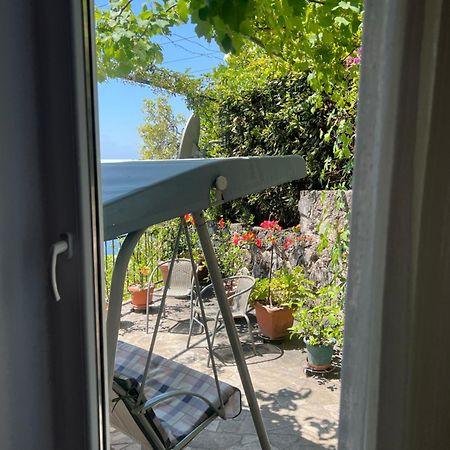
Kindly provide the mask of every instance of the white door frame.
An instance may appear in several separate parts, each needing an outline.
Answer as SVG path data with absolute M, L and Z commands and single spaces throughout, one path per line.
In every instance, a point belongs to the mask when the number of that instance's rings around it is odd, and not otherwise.
M 450 440 L 450 384 L 447 380 L 450 369 L 450 240 L 448 236 L 450 228 L 450 156 L 448 133 L 450 126 L 450 10 L 449 3 L 438 0 L 401 0 L 391 1 L 367 0 L 365 7 L 364 30 L 354 185 L 349 274 L 343 366 L 339 448 L 343 450 L 403 450 L 448 448 Z

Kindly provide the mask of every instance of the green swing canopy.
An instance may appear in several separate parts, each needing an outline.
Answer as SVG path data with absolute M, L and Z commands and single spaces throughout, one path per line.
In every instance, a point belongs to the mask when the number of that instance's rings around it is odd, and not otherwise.
M 305 164 L 302 157 L 293 155 L 276 157 L 249 157 L 202 159 L 159 160 L 145 161 L 106 161 L 101 163 L 104 219 L 104 237 L 107 241 L 118 236 L 150 226 L 190 212 L 205 210 L 214 203 L 222 203 L 262 191 L 267 188 L 302 178 L 305 174 Z M 220 187 L 215 199 L 211 195 L 211 190 Z

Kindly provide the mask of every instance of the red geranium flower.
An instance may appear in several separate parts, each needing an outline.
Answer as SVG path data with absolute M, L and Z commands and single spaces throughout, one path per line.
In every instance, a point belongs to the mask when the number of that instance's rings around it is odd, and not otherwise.
M 195 221 L 192 215 L 192 214 L 189 213 L 184 215 L 184 219 L 185 221 L 194 225 L 195 225 Z
M 285 249 L 288 249 L 289 247 L 293 242 L 294 241 L 290 238 L 288 237 L 287 236 L 283 245 L 284 250 Z
M 238 245 L 238 244 L 240 240 L 240 237 L 237 233 L 233 235 L 233 237 L 232 241 L 233 245 Z
M 218 222 L 218 225 L 222 230 L 225 226 L 225 222 L 223 218 L 222 216 Z
M 264 221 L 260 224 L 261 228 L 269 230 L 269 229 L 273 230 L 278 231 L 282 230 L 282 227 L 277 223 L 280 221 L 271 221 L 265 220 L 267 221 Z
M 263 247 L 262 246 L 262 242 L 261 239 L 256 239 L 255 241 L 255 245 L 259 248 Z
M 254 233 L 250 231 L 242 235 L 242 240 L 247 241 L 251 241 L 255 240 L 255 233 Z

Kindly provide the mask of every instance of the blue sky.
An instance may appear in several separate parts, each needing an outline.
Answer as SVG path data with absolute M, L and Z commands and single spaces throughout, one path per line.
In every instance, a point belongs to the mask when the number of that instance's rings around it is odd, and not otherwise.
M 102 159 L 137 159 L 141 143 L 138 128 L 143 122 L 142 108 L 144 99 L 156 97 L 149 88 L 125 83 L 119 80 L 110 80 L 98 85 L 99 120 L 100 136 L 100 150 Z M 183 71 L 190 68 L 195 75 L 201 75 L 220 63 L 223 59 L 223 55 L 216 44 L 197 37 L 192 24 L 187 24 L 173 29 L 173 33 L 170 38 L 162 37 L 157 40 L 161 45 L 165 56 L 163 66 L 173 70 Z M 183 98 L 171 96 L 170 101 L 175 113 L 183 113 L 186 117 L 190 114 L 186 107 Z

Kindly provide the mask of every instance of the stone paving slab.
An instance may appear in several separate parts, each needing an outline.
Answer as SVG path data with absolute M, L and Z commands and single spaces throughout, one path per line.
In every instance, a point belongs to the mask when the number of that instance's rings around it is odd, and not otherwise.
M 245 323 L 237 322 L 237 326 L 261 411 L 273 450 L 335 450 L 337 446 L 337 436 L 340 388 L 339 369 L 325 378 L 305 376 L 306 353 L 300 342 L 288 340 L 279 345 L 264 342 L 258 337 L 256 321 L 249 313 L 253 323 L 258 356 L 253 356 Z M 236 419 L 224 421 L 219 418 L 214 421 L 191 442 L 187 450 L 258 450 L 260 447 L 237 370 L 229 346 L 226 334 L 223 329 L 216 338 L 215 352 L 220 379 L 241 389 L 243 396 L 243 411 Z M 155 351 L 165 357 L 177 355 L 176 360 L 193 368 L 212 375 L 212 369 L 205 367 L 208 355 L 204 335 L 198 334 L 193 341 L 199 343 L 192 349 L 186 350 L 187 335 L 186 330 L 189 314 L 188 300 L 168 299 L 166 318 L 162 320 Z M 150 342 L 150 335 L 145 334 L 145 314 L 129 312 L 130 305 L 124 304 L 119 339 L 147 349 Z M 140 450 L 141 446 L 118 431 L 111 430 L 111 449 L 116 450 Z M 150 318 L 150 329 L 155 322 L 158 306 L 152 306 Z M 208 316 L 214 317 L 215 305 L 209 302 L 206 307 Z M 340 365 L 337 358 L 335 364 Z

